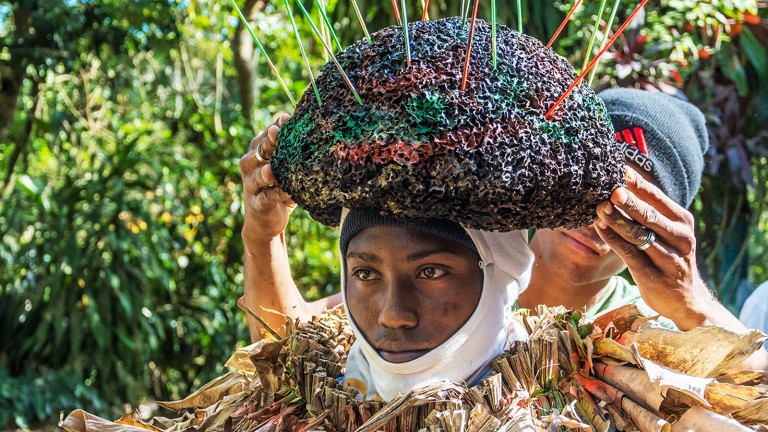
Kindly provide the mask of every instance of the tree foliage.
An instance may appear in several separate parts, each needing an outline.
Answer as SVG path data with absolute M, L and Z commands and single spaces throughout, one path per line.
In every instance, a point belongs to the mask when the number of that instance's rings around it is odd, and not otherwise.
M 125 401 L 176 398 L 219 372 L 230 351 L 247 339 L 244 318 L 234 303 L 242 291 L 241 192 L 237 162 L 253 135 L 290 106 L 259 52 L 254 51 L 227 2 L 202 0 L 135 1 L 97 0 L 0 0 L 0 267 L 0 427 L 56 420 L 59 411 L 79 406 L 112 417 Z M 768 22 L 751 1 L 660 0 L 623 37 L 602 64 L 595 87 L 637 85 L 671 91 L 682 90 L 708 114 L 713 143 L 704 190 L 695 207 L 702 241 L 700 249 L 710 283 L 732 308 L 742 300 L 738 286 L 768 278 L 768 264 L 762 259 L 768 246 L 768 218 L 764 204 L 768 177 L 768 75 Z M 333 293 L 339 277 L 334 232 L 316 224 L 299 210 L 289 226 L 293 274 L 309 299 Z M 282 2 L 249 1 L 242 5 L 295 97 L 305 91 L 308 81 Z M 571 3 L 524 0 L 524 31 L 544 40 L 555 31 Z M 594 25 L 597 2 L 585 2 L 560 40 L 557 50 L 579 65 Z M 350 2 L 330 1 L 327 9 L 345 45 L 363 36 Z M 358 1 L 371 32 L 394 22 L 389 2 Z M 325 62 L 321 47 L 304 20 L 298 24 L 315 70 Z M 459 14 L 459 3 L 430 2 L 431 17 Z M 509 4 L 499 10 L 499 23 L 516 26 L 515 9 Z M 409 2 L 409 17 L 420 17 L 420 4 Z M 635 3 L 625 3 L 618 17 L 622 21 Z M 480 14 L 488 18 L 488 5 L 482 4 Z M 318 8 L 309 7 L 317 22 Z

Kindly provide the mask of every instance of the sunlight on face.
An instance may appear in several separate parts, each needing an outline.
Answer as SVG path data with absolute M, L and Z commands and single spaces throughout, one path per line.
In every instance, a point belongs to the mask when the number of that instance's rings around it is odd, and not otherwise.
M 368 342 L 386 360 L 397 364 L 416 359 L 443 343 L 461 328 L 474 312 L 482 293 L 483 275 L 478 254 L 462 245 L 437 235 L 410 228 L 375 226 L 363 230 L 350 241 L 346 257 L 346 296 L 350 314 Z

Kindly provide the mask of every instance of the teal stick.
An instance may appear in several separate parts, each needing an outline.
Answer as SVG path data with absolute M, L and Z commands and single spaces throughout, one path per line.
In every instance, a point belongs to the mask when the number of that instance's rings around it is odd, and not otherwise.
M 603 39 L 601 43 L 601 51 L 604 47 L 608 40 L 608 35 L 615 19 L 620 2 L 620 0 L 616 0 L 615 4 L 613 5 L 609 19 L 609 21 L 607 22 L 603 32 Z M 588 81 L 588 85 L 591 86 L 600 62 L 602 60 L 598 59 L 598 60 L 591 72 Z
M 496 69 L 497 65 L 497 46 L 496 23 L 496 0 L 491 0 L 492 29 L 492 60 L 493 68 Z
M 463 3 L 462 7 L 463 5 L 462 11 L 463 9 L 462 23 L 462 27 L 466 26 L 466 23 L 468 18 L 471 1 L 472 0 L 466 0 L 466 3 L 465 7 Z M 464 4 L 464 0 L 460 0 L 463 2 Z
M 296 102 L 287 87 L 287 86 L 269 57 L 264 48 L 254 33 L 242 12 L 235 1 L 236 0 L 230 0 L 237 12 L 242 24 L 245 26 L 253 40 L 265 58 L 271 70 L 279 82 L 279 83 L 290 100 L 293 106 L 296 107 Z
M 302 57 L 314 91 L 319 106 L 323 105 L 322 104 L 319 92 L 315 80 L 309 60 L 304 49 L 302 40 L 291 9 L 288 0 L 283 0 L 297 40 L 300 51 Z
M 327 15 L 323 6 L 321 5 L 320 0 L 315 0 L 315 3 L 320 12 L 321 16 L 327 27 L 339 51 L 342 51 L 343 49 L 339 41 L 331 23 Z
M 370 43 L 372 43 L 372 39 L 367 29 L 365 22 L 358 5 L 356 0 L 352 0 L 352 4 L 359 21 L 366 37 Z
M 519 34 L 523 32 L 522 17 L 522 11 L 521 0 L 516 0 L 517 18 L 518 30 Z
M 410 67 L 411 65 L 411 54 L 409 36 L 408 19 L 405 0 L 401 0 L 402 16 L 403 28 L 405 43 L 405 49 L 407 62 L 407 66 Z
M 337 59 L 328 43 L 322 38 L 322 35 L 316 25 L 315 25 L 306 9 L 303 5 L 300 0 L 295 0 L 302 12 L 302 13 L 309 23 L 313 31 L 321 42 L 326 51 L 330 56 L 336 67 L 346 84 L 350 89 L 361 106 L 363 102 L 352 82 L 344 71 Z
M 591 35 L 587 50 L 586 50 L 582 67 L 582 71 L 586 67 L 590 59 L 590 58 L 598 30 L 601 19 L 605 9 L 606 0 L 602 0 L 597 15 L 592 35 Z

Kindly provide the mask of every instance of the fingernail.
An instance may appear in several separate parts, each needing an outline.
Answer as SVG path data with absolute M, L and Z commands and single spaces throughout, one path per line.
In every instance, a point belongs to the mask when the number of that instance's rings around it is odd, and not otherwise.
M 634 171 L 631 167 L 627 166 L 627 167 L 625 170 L 625 179 L 630 182 L 634 181 L 634 177 L 635 177 Z
M 596 219 L 594 223 L 597 227 L 603 230 L 607 229 L 607 224 L 601 219 Z
M 623 188 L 619 188 L 617 189 L 616 190 L 616 197 L 619 204 L 625 204 L 628 199 L 628 195 L 625 189 Z
M 613 205 L 609 204 L 603 207 L 603 213 L 607 215 L 610 215 L 613 211 Z

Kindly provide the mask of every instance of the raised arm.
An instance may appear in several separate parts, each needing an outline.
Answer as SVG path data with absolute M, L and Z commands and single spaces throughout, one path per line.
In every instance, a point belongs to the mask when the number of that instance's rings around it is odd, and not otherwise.
M 284 113 L 265 131 L 251 141 L 249 150 L 240 160 L 239 164 L 244 190 L 245 222 L 241 233 L 244 244 L 244 294 L 240 303 L 247 312 L 251 340 L 256 341 L 267 335 L 266 330 L 254 315 L 256 315 L 272 328 L 282 333 L 287 317 L 292 319 L 299 318 L 305 320 L 334 303 L 333 298 L 311 303 L 306 302 L 301 295 L 291 275 L 285 239 L 285 229 L 295 205 L 289 196 L 277 184 L 269 162 L 274 150 L 279 127 L 290 117 Z
M 598 205 L 595 226 L 599 235 L 625 262 L 646 304 L 660 314 L 670 319 L 683 331 L 700 326 L 716 325 L 735 332 L 743 332 L 748 329 L 719 302 L 699 275 L 696 259 L 696 240 L 694 234 L 694 219 L 691 213 L 676 203 L 629 166 L 627 172 L 627 188 L 617 188 L 609 200 Z M 743 364 L 743 368 L 765 370 L 768 366 L 768 353 L 764 350 L 759 350 Z M 636 245 L 641 244 L 648 234 L 651 229 L 656 239 L 646 250 L 640 250 Z

